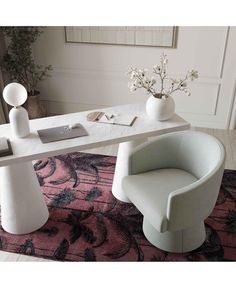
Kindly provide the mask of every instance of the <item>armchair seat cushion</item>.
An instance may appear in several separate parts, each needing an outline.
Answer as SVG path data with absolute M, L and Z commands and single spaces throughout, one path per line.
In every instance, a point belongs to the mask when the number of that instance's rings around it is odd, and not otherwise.
M 188 185 L 198 180 L 197 178 L 185 170 L 169 168 L 170 169 L 161 169 L 149 171 L 144 173 L 140 173 L 135 175 L 126 176 L 123 180 L 123 187 L 128 197 L 131 201 L 138 208 L 140 212 L 148 218 L 150 223 L 160 232 L 166 231 L 168 223 L 166 214 L 168 197 L 171 192 Z

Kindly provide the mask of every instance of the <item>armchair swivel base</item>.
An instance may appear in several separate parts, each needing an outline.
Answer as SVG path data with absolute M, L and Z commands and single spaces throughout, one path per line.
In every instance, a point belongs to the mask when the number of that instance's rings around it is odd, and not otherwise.
M 206 233 L 205 229 L 204 222 L 201 222 L 194 226 L 184 230 L 174 231 L 167 231 L 162 233 L 157 231 L 148 221 L 144 216 L 143 225 L 143 230 L 144 234 L 150 243 L 162 250 L 169 252 L 180 253 L 188 252 L 196 249 L 202 245 L 206 237 Z

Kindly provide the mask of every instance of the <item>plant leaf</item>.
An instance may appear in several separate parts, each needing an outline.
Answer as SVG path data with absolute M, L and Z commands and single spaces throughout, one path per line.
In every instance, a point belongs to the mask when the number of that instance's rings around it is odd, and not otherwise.
M 80 226 L 83 239 L 88 243 L 92 244 L 92 243 L 96 241 L 96 237 L 95 237 L 93 232 L 90 228 L 83 224 L 80 225 L 82 226 Z
M 67 239 L 63 239 L 59 245 L 56 249 L 53 255 L 53 258 L 59 260 L 64 260 L 65 257 L 68 251 L 69 247 L 69 243 Z
M 35 255 L 35 250 L 32 239 L 27 239 L 24 244 L 20 245 L 20 247 L 18 249 L 18 253 L 22 254 L 31 255 Z
M 75 224 L 72 228 L 70 232 L 70 244 L 72 244 L 79 239 L 82 233 L 81 224 L 79 223 L 77 224 Z
M 55 207 L 63 207 L 69 204 L 75 200 L 75 194 L 73 190 L 65 188 L 64 190 L 63 190 L 53 198 L 51 205 Z
M 94 253 L 93 249 L 89 248 L 86 248 L 84 251 L 84 260 L 87 261 L 96 261 L 96 257 Z
M 40 160 L 36 162 L 33 166 L 35 171 L 37 171 L 46 167 L 49 161 L 49 159 L 45 159 L 47 160 Z
M 93 187 L 88 193 L 86 197 L 85 198 L 86 201 L 92 201 L 97 198 L 101 196 L 102 195 L 102 191 L 97 187 Z
M 103 215 L 99 213 L 99 214 L 96 215 L 96 225 L 99 231 L 100 238 L 99 242 L 95 245 L 93 245 L 94 248 L 97 247 L 101 246 L 107 239 L 107 229 L 105 223 L 103 219 Z

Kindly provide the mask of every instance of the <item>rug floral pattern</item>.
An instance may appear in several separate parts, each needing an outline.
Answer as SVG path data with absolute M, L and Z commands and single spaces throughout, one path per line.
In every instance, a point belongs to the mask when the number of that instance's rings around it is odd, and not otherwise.
M 142 216 L 134 205 L 121 202 L 113 197 L 111 191 L 115 165 L 116 157 L 81 153 L 77 152 L 39 160 L 35 162 L 34 167 L 46 201 L 49 208 L 50 217 L 47 223 L 40 229 L 35 232 L 25 235 L 12 235 L 5 232 L 0 226 L 0 250 L 60 261 L 236 261 L 236 171 L 230 170 L 225 170 L 220 192 L 215 208 L 206 221 L 207 238 L 201 247 L 191 252 L 182 254 L 168 253 L 160 250 L 149 243 L 142 232 Z

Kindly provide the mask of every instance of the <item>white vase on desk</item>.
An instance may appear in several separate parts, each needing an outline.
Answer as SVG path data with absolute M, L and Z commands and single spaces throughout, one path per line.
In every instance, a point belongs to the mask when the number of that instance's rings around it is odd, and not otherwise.
M 10 83 L 4 88 L 3 93 L 3 97 L 6 103 L 14 107 L 10 110 L 9 115 L 10 124 L 13 135 L 18 138 L 23 138 L 29 135 L 30 134 L 29 121 L 28 113 L 25 108 L 21 107 L 22 103 L 23 105 L 27 99 L 27 92 L 23 85 L 22 85 L 18 83 Z
M 153 120 L 160 121 L 164 121 L 169 119 L 173 116 L 175 109 L 175 103 L 172 97 L 170 96 L 169 96 L 166 98 L 157 98 L 153 96 L 150 96 L 147 101 L 146 104 L 146 112 L 149 117 Z

